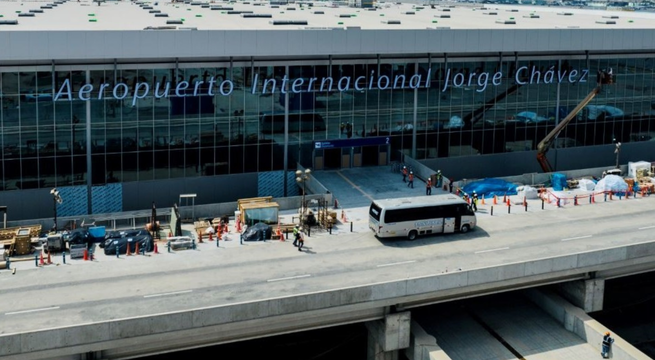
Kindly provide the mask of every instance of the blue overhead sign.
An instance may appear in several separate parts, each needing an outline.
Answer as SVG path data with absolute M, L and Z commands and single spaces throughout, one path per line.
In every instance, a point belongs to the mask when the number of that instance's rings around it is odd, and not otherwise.
M 368 146 L 384 145 L 388 145 L 390 141 L 390 137 L 370 137 L 368 138 L 360 138 L 342 139 L 322 141 L 315 141 L 315 149 L 343 148 L 345 147 Z

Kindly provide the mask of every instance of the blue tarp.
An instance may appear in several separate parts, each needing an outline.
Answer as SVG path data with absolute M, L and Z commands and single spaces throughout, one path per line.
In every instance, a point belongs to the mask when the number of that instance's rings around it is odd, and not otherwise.
M 559 173 L 555 173 L 551 175 L 551 181 L 552 187 L 554 191 L 563 191 L 565 187 L 567 187 L 568 186 L 566 176 L 567 175 Z
M 468 184 L 463 187 L 464 192 L 468 194 L 472 194 L 474 190 L 478 195 L 480 197 L 484 195 L 487 198 L 493 197 L 494 195 L 498 196 L 511 195 L 517 195 L 517 185 L 500 179 L 489 178 L 478 181 L 473 182 Z

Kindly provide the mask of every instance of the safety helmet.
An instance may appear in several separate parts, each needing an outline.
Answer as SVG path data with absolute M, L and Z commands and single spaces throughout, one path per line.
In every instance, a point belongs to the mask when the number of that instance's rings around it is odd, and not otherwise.
M 407 166 L 403 166 L 404 170 L 406 167 Z
M 440 170 L 436 171 L 439 173 L 442 171 Z
M 295 228 L 299 228 L 299 224 L 298 226 L 296 223 Z
M 605 335 L 610 335 L 610 334 L 609 330 L 608 332 L 605 332 Z
M 413 171 L 410 171 L 410 174 L 413 174 Z
M 476 191 L 474 189 L 473 194 L 476 194 Z

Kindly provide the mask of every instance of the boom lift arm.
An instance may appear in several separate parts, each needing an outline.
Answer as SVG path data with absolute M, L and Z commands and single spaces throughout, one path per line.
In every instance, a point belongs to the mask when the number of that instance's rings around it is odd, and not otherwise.
M 546 156 L 547 153 L 553 142 L 561 132 L 578 113 L 597 95 L 599 94 L 604 84 L 613 84 L 613 79 L 611 70 L 607 72 L 603 70 L 598 72 L 598 79 L 597 86 L 562 120 L 559 123 L 553 130 L 544 137 L 537 147 L 537 159 L 543 171 L 548 173 L 554 171 Z

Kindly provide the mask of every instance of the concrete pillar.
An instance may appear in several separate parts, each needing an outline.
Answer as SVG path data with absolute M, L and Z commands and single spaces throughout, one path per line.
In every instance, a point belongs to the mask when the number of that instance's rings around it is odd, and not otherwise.
M 410 346 L 405 351 L 406 358 L 410 360 L 452 360 L 438 345 L 435 337 L 427 333 L 416 321 L 412 320 L 411 323 Z
M 365 323 L 368 330 L 368 341 L 367 360 L 398 360 L 398 350 L 407 348 L 410 343 L 410 322 L 411 320 L 410 311 L 386 315 L 385 319 Z
M 587 313 L 599 311 L 603 309 L 605 281 L 604 279 L 591 279 L 587 280 L 580 280 L 559 284 L 559 290 L 560 294 L 574 305 L 582 309 Z

